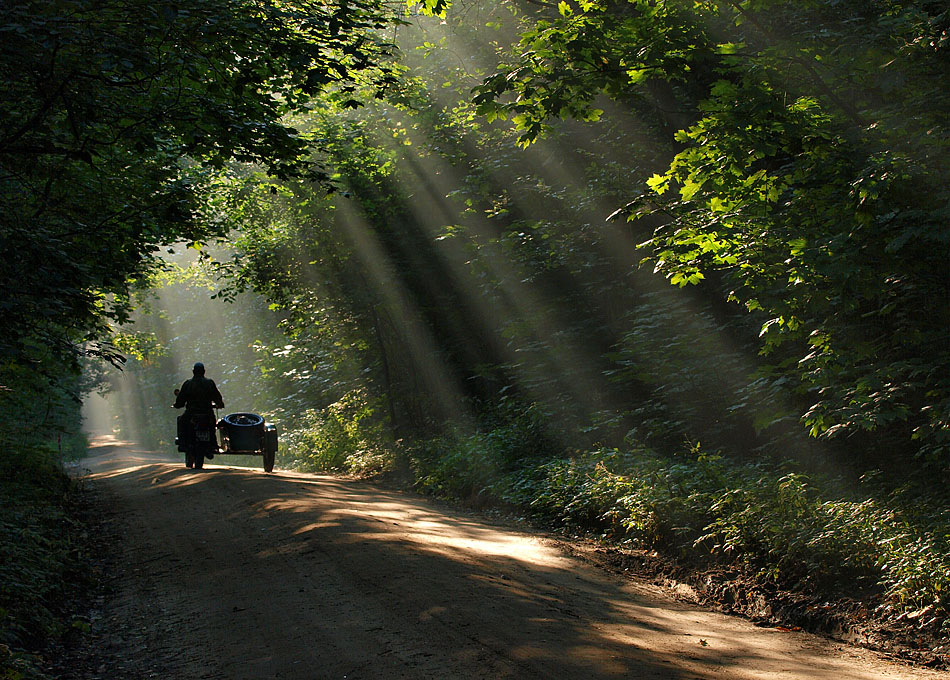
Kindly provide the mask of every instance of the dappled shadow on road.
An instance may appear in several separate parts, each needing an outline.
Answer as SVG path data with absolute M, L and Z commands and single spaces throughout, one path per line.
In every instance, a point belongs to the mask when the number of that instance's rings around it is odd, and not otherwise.
M 170 453 L 166 453 L 138 447 L 132 442 L 121 440 L 109 435 L 101 435 L 93 438 L 90 442 L 87 455 L 78 461 L 72 463 L 70 472 L 77 476 L 88 474 L 94 470 L 100 476 L 109 473 L 121 474 L 142 466 L 157 463 L 177 461 L 178 457 Z
M 194 546 L 171 534 L 160 550 L 197 551 L 174 556 L 175 561 L 192 560 L 215 584 L 217 604 L 205 604 L 198 614 L 223 637 L 236 635 L 224 627 L 238 615 L 278 627 L 269 638 L 242 641 L 222 668 L 223 677 L 254 677 L 255 669 L 284 667 L 287 677 L 403 677 L 688 678 L 705 677 L 758 678 L 780 677 L 865 678 L 843 662 L 807 652 L 804 639 L 751 627 L 746 623 L 662 599 L 656 593 L 602 573 L 560 552 L 544 536 L 510 530 L 460 512 L 448 512 L 414 496 L 377 488 L 367 483 L 294 473 L 265 474 L 252 470 L 214 466 L 200 472 L 165 464 L 148 463 L 134 456 L 93 470 L 95 478 L 132 486 L 145 512 L 156 512 L 154 504 L 188 513 Z M 312 674 L 293 674 L 307 663 L 317 664 Z

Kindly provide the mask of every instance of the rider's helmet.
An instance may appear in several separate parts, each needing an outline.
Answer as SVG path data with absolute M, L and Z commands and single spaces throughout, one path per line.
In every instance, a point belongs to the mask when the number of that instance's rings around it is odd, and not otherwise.
M 196 375 L 203 375 L 205 372 L 205 368 L 203 362 L 196 362 L 193 367 L 193 373 Z

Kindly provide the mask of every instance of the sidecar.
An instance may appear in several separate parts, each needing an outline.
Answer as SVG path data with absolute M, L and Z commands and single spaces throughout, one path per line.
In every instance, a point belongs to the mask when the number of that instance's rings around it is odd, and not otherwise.
M 265 472 L 269 473 L 273 471 L 278 444 L 278 438 L 276 426 L 265 422 L 262 416 L 252 413 L 232 413 L 221 418 L 217 424 L 219 454 L 259 455 L 263 457 L 263 465 Z

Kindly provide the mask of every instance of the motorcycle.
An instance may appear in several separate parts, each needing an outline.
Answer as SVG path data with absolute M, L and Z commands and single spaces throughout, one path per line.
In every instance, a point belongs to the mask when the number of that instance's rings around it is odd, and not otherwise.
M 205 459 L 211 460 L 218 451 L 216 432 L 217 428 L 217 419 L 215 415 L 210 413 L 186 413 L 178 417 L 178 435 L 175 440 L 178 450 L 185 453 L 185 463 L 187 468 L 203 469 Z M 175 392 L 176 398 L 180 391 L 176 388 Z
M 263 417 L 254 413 L 232 413 L 218 420 L 215 414 L 186 414 L 178 417 L 178 435 L 175 440 L 178 450 L 185 453 L 186 468 L 202 469 L 205 459 L 210 460 L 216 454 L 256 455 L 262 457 L 265 472 L 273 472 L 278 445 L 278 434 L 275 424 L 267 423 Z M 176 389 L 175 396 L 181 391 Z

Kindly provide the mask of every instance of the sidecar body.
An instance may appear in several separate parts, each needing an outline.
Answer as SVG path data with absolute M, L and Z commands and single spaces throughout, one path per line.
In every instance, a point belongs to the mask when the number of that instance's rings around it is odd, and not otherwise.
M 265 472 L 272 472 L 278 447 L 278 438 L 276 426 L 265 422 L 262 416 L 252 413 L 232 413 L 221 418 L 217 424 L 219 454 L 259 455 L 263 457 L 263 464 Z

